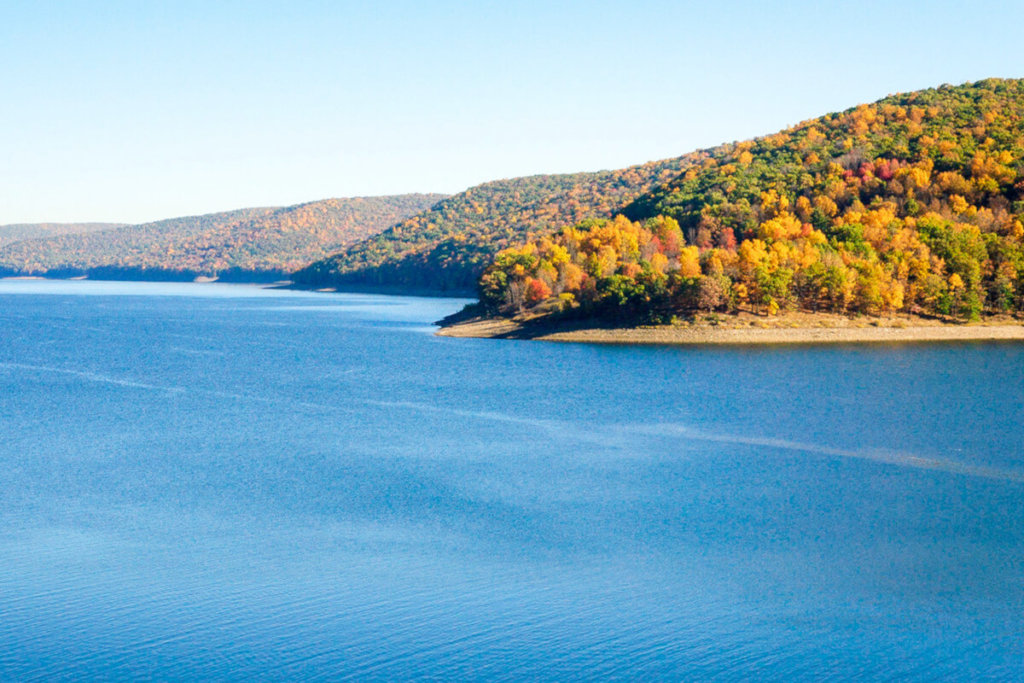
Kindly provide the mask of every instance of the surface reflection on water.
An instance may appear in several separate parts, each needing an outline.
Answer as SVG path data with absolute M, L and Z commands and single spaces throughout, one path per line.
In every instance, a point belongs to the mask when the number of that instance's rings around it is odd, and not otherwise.
M 919 678 L 1024 676 L 1019 615 L 1024 604 L 1024 498 L 1019 426 L 1024 404 L 1024 345 L 1000 344 L 715 349 L 597 346 L 435 338 L 429 323 L 461 307 L 460 301 L 272 291 L 229 285 L 5 282 L 0 284 L 0 468 L 0 678 L 512 678 Z

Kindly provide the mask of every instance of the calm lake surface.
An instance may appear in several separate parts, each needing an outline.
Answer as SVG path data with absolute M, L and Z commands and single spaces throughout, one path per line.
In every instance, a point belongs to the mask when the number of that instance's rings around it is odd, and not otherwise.
M 429 324 L 465 302 L 363 295 L 295 293 L 226 285 L 3 281 L 0 295 L 0 679 L 470 679 L 681 678 L 855 679 L 1024 679 L 1024 345 L 1014 343 L 710 348 L 633 347 L 438 338 Z

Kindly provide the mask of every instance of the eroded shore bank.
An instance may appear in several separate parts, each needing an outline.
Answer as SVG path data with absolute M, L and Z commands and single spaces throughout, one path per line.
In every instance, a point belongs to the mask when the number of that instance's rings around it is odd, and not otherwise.
M 443 327 L 436 333 L 441 336 L 504 339 L 531 339 L 547 341 L 625 344 L 670 344 L 693 345 L 718 344 L 788 344 L 1024 340 L 1024 322 L 1007 316 L 978 323 L 960 324 L 910 316 L 874 317 L 864 316 L 854 317 L 826 314 L 791 314 L 772 318 L 745 314 L 733 316 L 710 316 L 678 324 L 628 327 L 597 326 L 587 321 L 549 321 L 504 319 L 471 319 Z

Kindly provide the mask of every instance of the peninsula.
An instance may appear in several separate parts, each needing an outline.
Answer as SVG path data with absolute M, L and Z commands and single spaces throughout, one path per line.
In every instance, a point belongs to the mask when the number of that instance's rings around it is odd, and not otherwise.
M 1024 80 L 992 80 L 902 94 L 814 119 L 778 133 L 693 154 L 677 176 L 642 193 L 608 217 L 591 217 L 554 231 L 534 232 L 528 240 L 499 251 L 479 279 L 480 304 L 442 322 L 447 335 L 645 343 L 731 343 L 1024 338 Z

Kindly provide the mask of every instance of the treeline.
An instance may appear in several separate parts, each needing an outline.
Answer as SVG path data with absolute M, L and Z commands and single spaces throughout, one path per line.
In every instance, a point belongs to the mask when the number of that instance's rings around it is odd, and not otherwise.
M 107 223 L 37 223 L 35 224 L 10 224 L 0 226 L 0 246 L 24 240 L 45 238 L 59 235 L 99 231 L 124 227 L 125 224 Z
M 399 196 L 332 199 L 279 208 L 254 208 L 199 216 L 179 218 L 107 230 L 17 241 L 0 247 L 0 271 L 7 274 L 100 277 L 107 273 L 140 279 L 187 279 L 200 276 L 254 280 L 281 279 L 291 272 L 342 247 L 373 234 L 435 204 L 444 195 L 412 194 Z
M 365 285 L 439 291 L 473 291 L 484 268 L 501 249 L 591 217 L 609 217 L 656 184 L 665 182 L 704 157 L 704 152 L 615 171 L 558 175 L 543 175 L 490 182 L 445 199 L 431 208 L 292 275 L 295 281 L 308 286 Z
M 288 281 L 290 273 L 285 271 L 265 270 L 247 270 L 232 268 L 217 272 L 214 277 L 205 272 L 186 269 L 171 269 L 144 267 L 125 267 L 103 266 L 83 270 L 79 268 L 55 269 L 45 272 L 47 278 L 64 279 L 82 277 L 92 280 L 155 282 L 191 282 L 201 278 L 215 277 L 217 281 L 232 283 L 272 283 Z M 24 275 L 19 272 L 0 268 L 0 277 Z
M 597 315 L 660 319 L 695 310 L 752 310 L 767 313 L 798 307 L 807 310 L 928 313 L 975 319 L 985 312 L 1022 311 L 1024 300 L 1024 81 L 991 80 L 897 96 L 811 121 L 774 135 L 713 150 L 698 164 L 634 202 L 612 221 L 591 221 L 501 252 L 480 281 L 483 300 L 494 310 L 507 313 L 537 307 Z

